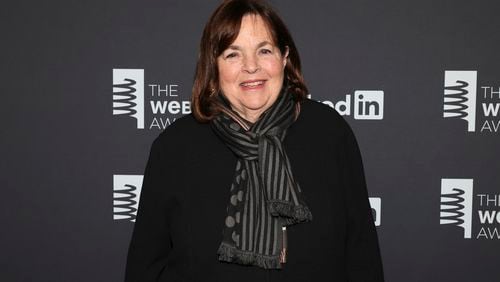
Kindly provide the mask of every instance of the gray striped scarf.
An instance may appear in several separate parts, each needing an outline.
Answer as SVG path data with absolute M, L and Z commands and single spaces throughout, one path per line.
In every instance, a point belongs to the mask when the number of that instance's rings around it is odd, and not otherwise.
M 295 224 L 312 220 L 312 215 L 301 195 L 302 191 L 293 176 L 289 160 L 282 143 L 286 135 L 287 129 L 296 119 L 300 111 L 300 104 L 294 101 L 291 94 L 286 91 L 284 87 L 276 101 L 269 109 L 264 112 L 255 124 L 251 124 L 242 118 L 227 105 L 220 104 L 223 110 L 212 122 L 212 127 L 216 133 L 238 158 L 232 183 L 223 232 L 223 239 L 217 252 L 219 261 L 229 262 L 246 265 L 253 265 L 267 269 L 281 269 L 286 260 L 286 227 Z

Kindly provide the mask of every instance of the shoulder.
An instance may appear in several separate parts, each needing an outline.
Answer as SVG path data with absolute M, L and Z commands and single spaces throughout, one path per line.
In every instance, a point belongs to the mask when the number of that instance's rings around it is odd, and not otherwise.
M 330 135 L 339 136 L 339 135 L 343 136 L 348 132 L 352 131 L 347 121 L 333 108 L 327 105 L 315 100 L 309 99 L 305 99 L 301 104 L 301 111 L 299 119 L 301 123 L 305 123 L 307 127 L 311 127 L 314 129 L 320 130 Z
M 174 122 L 162 131 L 157 138 L 160 142 L 185 142 L 205 133 L 211 129 L 208 123 L 201 123 L 196 120 L 192 114 L 188 114 L 179 118 Z
M 206 123 L 201 123 L 196 120 L 192 114 L 188 114 L 179 118 L 174 122 L 163 130 L 155 139 L 153 142 L 153 147 L 161 148 L 160 151 L 164 151 L 167 150 L 172 152 L 170 153 L 180 152 L 187 148 L 195 146 L 202 140 L 206 139 L 211 133 L 210 125 Z
M 317 101 L 308 99 L 301 104 L 301 115 L 297 121 L 301 124 L 297 129 L 295 135 L 302 139 L 302 142 L 306 143 L 318 150 L 322 150 L 322 152 L 333 152 L 334 155 L 342 159 L 350 159 L 360 158 L 360 151 L 357 139 L 352 128 L 343 116 L 338 113 L 335 109 L 327 105 Z

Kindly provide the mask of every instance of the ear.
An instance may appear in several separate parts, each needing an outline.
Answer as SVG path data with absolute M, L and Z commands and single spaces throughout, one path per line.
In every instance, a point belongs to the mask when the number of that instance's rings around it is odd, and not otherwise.
M 289 53 L 289 47 L 287 46 L 285 46 L 285 51 L 283 55 L 283 67 L 287 66 L 286 65 Z

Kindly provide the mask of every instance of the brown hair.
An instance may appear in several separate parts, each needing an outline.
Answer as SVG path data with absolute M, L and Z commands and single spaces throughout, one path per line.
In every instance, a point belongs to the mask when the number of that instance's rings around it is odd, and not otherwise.
M 234 41 L 239 33 L 242 18 L 249 14 L 260 16 L 268 27 L 271 36 L 281 53 L 285 55 L 287 47 L 289 52 L 285 69 L 285 76 L 289 89 L 295 100 L 299 102 L 306 98 L 308 91 L 305 85 L 301 70 L 300 58 L 294 42 L 285 24 L 274 10 L 262 0 L 225 0 L 214 12 L 205 26 L 201 40 L 192 93 L 192 111 L 196 119 L 201 122 L 207 122 L 220 112 L 216 97 L 220 94 L 219 77 L 217 65 L 217 59 Z

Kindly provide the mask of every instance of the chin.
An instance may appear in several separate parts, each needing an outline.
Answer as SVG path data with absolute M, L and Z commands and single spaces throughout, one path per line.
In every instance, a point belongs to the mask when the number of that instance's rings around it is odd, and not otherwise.
M 266 106 L 268 99 L 253 99 L 255 100 L 248 101 L 244 101 L 240 104 L 245 108 L 251 110 L 258 110 L 263 108 L 266 107 Z

